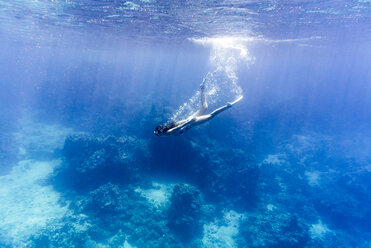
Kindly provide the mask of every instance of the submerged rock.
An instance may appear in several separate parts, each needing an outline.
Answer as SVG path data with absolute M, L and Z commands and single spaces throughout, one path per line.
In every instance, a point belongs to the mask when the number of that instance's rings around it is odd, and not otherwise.
M 84 211 L 90 212 L 94 212 L 95 215 L 100 215 L 117 214 L 125 210 L 125 209 L 129 203 L 129 198 L 126 192 L 121 190 L 118 185 L 116 185 L 109 183 L 102 186 L 97 189 L 90 192 L 87 198 L 84 203 Z
M 146 141 L 131 137 L 122 137 L 118 138 L 111 136 L 101 138 L 86 134 L 76 134 L 67 137 L 62 151 L 65 163 L 56 174 L 55 180 L 59 182 L 59 186 L 66 187 L 75 191 L 84 191 L 93 189 L 108 182 L 118 182 L 124 184 L 140 181 L 143 175 L 146 171 L 146 159 L 150 156 L 148 152 Z
M 191 185 L 183 184 L 176 184 L 174 188 L 171 198 L 171 203 L 169 208 L 168 219 L 168 224 L 171 230 L 178 234 L 183 240 L 188 240 L 200 234 L 201 232 L 202 224 L 201 220 L 202 214 L 202 209 L 201 211 L 202 203 L 201 194 L 199 190 Z
M 191 143 L 193 147 L 197 152 L 194 153 L 199 155 L 197 162 L 191 165 L 190 181 L 199 187 L 203 194 L 209 199 L 213 200 L 214 202 L 239 211 L 245 211 L 255 207 L 258 199 L 256 195 L 257 184 L 260 173 L 258 166 L 247 153 L 240 149 L 226 146 L 213 140 L 198 140 L 194 139 Z
M 167 226 L 167 216 L 165 212 L 160 211 L 131 187 L 122 187 L 116 184 L 108 183 L 92 191 L 86 195 L 78 197 L 73 206 L 75 212 L 87 215 L 95 227 L 90 233 L 93 240 L 101 242 L 110 238 L 119 230 L 125 233 L 127 241 L 134 246 L 143 248 L 162 247 L 182 247 L 179 240 L 173 235 Z
M 308 227 L 303 220 L 298 218 L 295 214 L 291 214 L 287 212 L 281 211 L 277 208 L 272 210 L 268 209 L 266 210 L 248 214 L 246 219 L 240 224 L 240 243 L 241 247 L 298 247 L 304 247 L 310 239 L 308 233 Z
M 89 233 L 94 227 L 89 221 L 88 217 L 84 215 L 74 215 L 72 211 L 69 211 L 65 217 L 61 219 L 56 222 L 52 222 L 44 229 L 40 232 L 36 234 L 32 237 L 26 247 L 45 248 L 62 248 L 67 247 L 76 248 L 83 247 L 90 240 Z
M 238 239 L 240 222 L 245 218 L 245 215 L 231 210 L 224 213 L 222 218 L 217 218 L 213 221 L 204 225 L 203 230 L 203 236 L 201 240 L 203 247 L 207 247 L 224 248 L 222 247 L 235 248 L 239 246 L 236 241 L 237 237 Z

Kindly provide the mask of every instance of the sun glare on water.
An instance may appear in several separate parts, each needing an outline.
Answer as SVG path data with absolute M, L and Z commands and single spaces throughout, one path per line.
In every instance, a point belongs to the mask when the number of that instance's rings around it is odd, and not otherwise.
M 224 37 L 202 38 L 195 38 L 189 39 L 192 41 L 196 43 L 196 44 L 200 44 L 206 46 L 211 46 L 213 50 L 214 49 L 231 49 L 239 51 L 242 58 L 243 58 L 249 55 L 248 54 L 247 43 L 254 41 L 255 39 L 251 37 L 240 37 L 226 36 L 222 36 Z

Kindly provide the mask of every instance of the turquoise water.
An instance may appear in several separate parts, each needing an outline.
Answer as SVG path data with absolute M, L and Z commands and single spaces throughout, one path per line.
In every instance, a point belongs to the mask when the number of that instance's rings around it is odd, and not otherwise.
M 231 248 L 242 247 L 371 247 L 371 203 L 370 193 L 371 158 L 371 75 L 369 67 L 371 60 L 371 2 L 366 0 L 348 1 L 124 1 L 63 0 L 0 1 L 0 203 L 0 247 L 152 247 Z M 157 125 L 184 120 L 200 108 L 200 83 L 204 83 L 209 113 L 242 95 L 243 99 L 208 122 L 190 129 L 180 136 L 158 137 L 153 133 Z

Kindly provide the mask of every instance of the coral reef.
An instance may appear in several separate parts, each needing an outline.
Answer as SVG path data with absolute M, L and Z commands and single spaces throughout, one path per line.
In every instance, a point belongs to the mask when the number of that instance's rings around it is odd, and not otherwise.
M 325 137 L 298 135 L 282 142 L 275 152 L 269 151 L 259 160 L 240 148 L 224 144 L 219 140 L 180 137 L 169 141 L 148 141 L 128 136 L 124 137 L 100 136 L 78 133 L 67 137 L 61 152 L 63 157 L 55 164 L 25 160 L 8 176 L 0 177 L 0 184 L 6 184 L 9 178 L 19 174 L 24 179 L 31 178 L 22 182 L 16 179 L 7 185 L 20 188 L 29 187 L 46 192 L 55 198 L 49 199 L 53 206 L 47 218 L 43 218 L 43 225 L 31 225 L 23 235 L 13 232 L 18 241 L 11 240 L 9 234 L 1 234 L 0 246 L 9 247 L 25 242 L 25 247 L 73 247 L 126 248 L 130 247 L 141 248 L 163 247 L 168 248 L 257 247 L 368 247 L 371 203 L 367 196 L 370 189 L 367 183 L 370 169 L 364 164 L 333 154 L 332 141 Z M 13 206 L 17 206 L 17 200 L 4 193 L 6 197 L 13 200 Z M 0 228 L 7 233 L 11 230 L 4 224 Z M 343 167 L 341 175 L 336 168 L 341 163 Z M 182 152 L 186 159 L 179 159 L 178 154 Z M 43 203 L 41 198 L 30 203 Z M 8 220 L 5 215 L 0 215 L 3 220 Z
M 69 211 L 65 216 L 58 221 L 49 223 L 48 227 L 33 236 L 28 244 L 28 247 L 52 248 L 65 247 L 69 247 L 73 248 L 84 247 L 86 243 L 90 240 L 89 234 L 94 227 L 89 221 L 88 216 L 84 215 L 74 215 L 73 211 Z
M 202 244 L 201 247 L 212 247 L 219 248 L 228 247 L 233 248 L 238 247 L 238 240 L 239 234 L 240 224 L 245 218 L 245 214 L 241 214 L 231 210 L 232 211 L 225 212 L 222 218 L 214 220 L 213 222 L 205 224 L 203 230 Z
M 55 179 L 59 181 L 59 186 L 66 187 L 79 191 L 84 190 L 90 190 L 108 182 L 132 183 L 143 179 L 142 177 L 148 168 L 144 160 L 149 157 L 146 141 L 132 137 L 122 137 L 118 138 L 111 136 L 101 138 L 86 134 L 75 134 L 67 137 L 62 151 L 65 159 L 65 164 L 56 173 Z
M 180 179 L 198 187 L 202 192 L 207 200 L 214 203 L 237 209 L 249 209 L 253 208 L 258 200 L 256 193 L 256 188 L 260 172 L 257 164 L 250 155 L 238 147 L 228 146 L 217 141 L 203 136 L 201 138 L 191 138 L 188 140 L 181 138 L 176 140 L 160 141 L 152 141 L 151 147 L 151 161 L 155 162 L 151 166 L 151 170 L 162 175 L 166 175 Z M 172 154 L 180 154 L 175 156 Z
M 201 234 L 202 222 L 201 223 L 202 215 L 202 203 L 201 194 L 199 190 L 194 187 L 190 185 L 182 184 L 175 185 L 170 201 L 171 203 L 168 212 L 168 224 L 171 229 L 185 240 L 189 240 L 194 237 Z
M 266 209 L 261 211 L 249 213 L 244 221 L 240 224 L 240 246 L 243 247 L 305 247 L 306 243 L 309 241 L 308 228 L 303 220 L 299 219 L 295 214 L 291 214 L 276 207 L 273 209 Z

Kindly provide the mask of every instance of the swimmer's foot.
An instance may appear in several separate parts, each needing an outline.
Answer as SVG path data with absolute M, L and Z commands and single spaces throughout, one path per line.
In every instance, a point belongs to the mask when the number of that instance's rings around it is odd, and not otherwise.
M 200 89 L 203 90 L 205 89 L 205 83 L 203 81 L 200 85 Z
M 231 106 L 240 101 L 243 97 L 242 95 L 240 96 L 234 101 L 230 103 L 229 101 L 227 104 L 229 106 Z
M 230 107 L 231 107 L 236 103 L 240 101 L 242 101 L 240 100 L 244 97 L 243 96 L 239 96 L 237 99 L 232 102 L 227 102 L 227 106 Z

